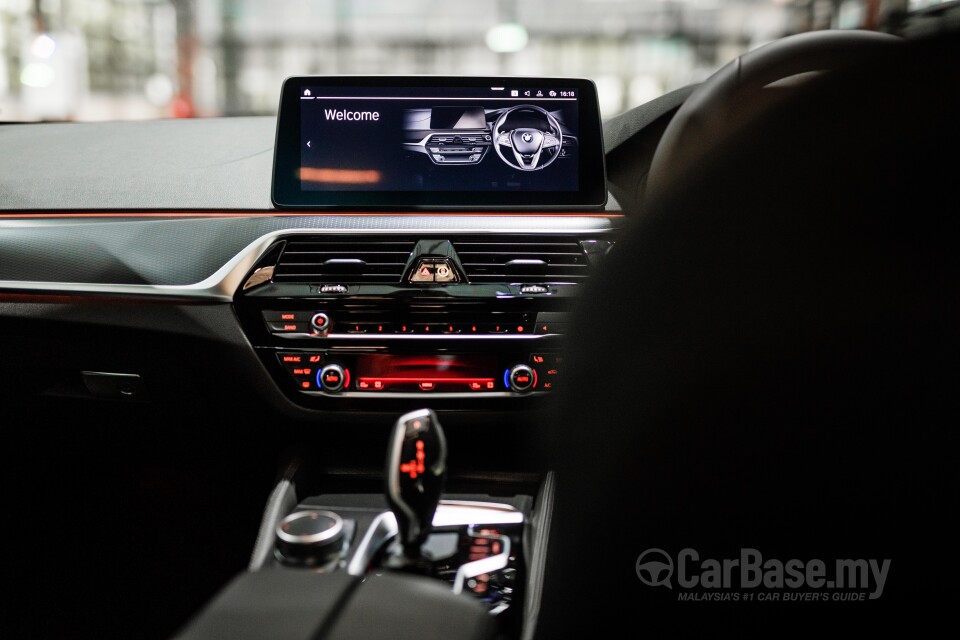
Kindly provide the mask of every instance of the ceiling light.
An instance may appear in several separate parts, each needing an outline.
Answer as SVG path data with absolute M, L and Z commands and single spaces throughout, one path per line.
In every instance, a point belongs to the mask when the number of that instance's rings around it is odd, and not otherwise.
M 36 37 L 31 46 L 30 50 L 33 55 L 42 59 L 48 59 L 52 56 L 56 49 L 57 45 L 56 41 L 50 36 L 46 34 L 41 34 Z
M 20 76 L 21 83 L 26 86 L 36 88 L 44 88 L 49 86 L 53 83 L 55 76 L 54 69 L 49 64 L 41 62 L 33 62 L 25 65 L 22 70 Z
M 485 40 L 489 49 L 498 53 L 511 53 L 520 51 L 525 47 L 528 41 L 528 35 L 526 30 L 522 25 L 515 23 L 503 23 L 494 26 L 488 30 Z

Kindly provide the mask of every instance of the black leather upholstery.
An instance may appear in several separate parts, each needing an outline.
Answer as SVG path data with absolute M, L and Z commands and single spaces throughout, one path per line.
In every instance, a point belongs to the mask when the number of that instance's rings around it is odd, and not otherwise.
M 240 574 L 177 636 L 177 640 L 212 640 L 221 638 L 259 640 L 267 638 L 278 640 L 327 640 L 415 638 L 419 640 L 483 640 L 494 636 L 497 622 L 476 599 L 466 594 L 454 594 L 444 583 L 424 577 L 398 574 L 372 575 L 361 580 L 343 572 L 320 574 L 308 571 L 271 567 Z
M 623 625 L 639 636 L 735 635 L 921 630 L 945 616 L 952 593 L 953 515 L 957 510 L 956 453 L 958 342 L 957 167 L 960 59 L 955 35 L 899 47 L 851 70 L 829 74 L 754 115 L 747 125 L 700 142 L 704 153 L 641 211 L 581 305 L 550 452 L 559 480 L 538 638 L 604 636 Z M 756 548 L 768 559 L 890 558 L 890 572 L 881 598 L 864 602 L 682 602 L 677 588 L 645 586 L 637 577 L 635 562 L 647 548 L 661 548 L 674 556 L 683 547 L 695 548 L 702 558 L 738 558 L 741 548 Z
M 318 637 L 337 616 L 360 584 L 359 580 L 343 572 L 321 575 L 312 572 L 270 568 L 261 571 L 241 573 L 217 595 L 215 599 L 177 636 L 177 640 L 208 640 L 216 638 L 231 638 L 235 640 L 259 640 L 265 638 L 289 640 L 311 640 Z

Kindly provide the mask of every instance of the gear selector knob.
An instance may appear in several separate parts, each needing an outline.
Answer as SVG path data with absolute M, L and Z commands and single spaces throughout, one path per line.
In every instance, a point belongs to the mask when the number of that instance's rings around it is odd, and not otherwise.
M 397 521 L 400 541 L 407 556 L 416 558 L 419 554 L 419 548 L 428 533 L 444 484 L 446 473 L 446 440 L 436 415 L 431 409 L 422 409 L 402 415 L 395 424 L 388 449 L 386 468 L 386 496 Z

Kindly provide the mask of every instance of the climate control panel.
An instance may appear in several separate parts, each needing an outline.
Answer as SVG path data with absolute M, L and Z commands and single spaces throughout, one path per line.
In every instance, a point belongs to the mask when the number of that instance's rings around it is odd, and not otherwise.
M 467 394 L 472 395 L 495 394 L 512 394 L 519 395 L 548 393 L 554 389 L 561 375 L 563 354 L 549 351 L 489 353 L 477 352 L 451 353 L 375 353 L 334 350 L 281 350 L 275 352 L 276 362 L 284 371 L 292 389 L 312 395 L 391 396 L 398 394 Z

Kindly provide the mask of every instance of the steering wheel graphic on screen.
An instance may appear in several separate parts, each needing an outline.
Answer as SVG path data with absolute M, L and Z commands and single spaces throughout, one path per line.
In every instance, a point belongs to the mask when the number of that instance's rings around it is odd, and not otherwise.
M 493 128 L 494 149 L 503 162 L 521 171 L 535 171 L 547 167 L 559 157 L 562 144 L 562 135 L 559 123 L 549 112 L 540 107 L 532 105 L 520 105 L 506 110 L 500 115 Z M 525 124 L 535 123 L 539 126 L 512 126 L 509 121 L 521 121 Z

